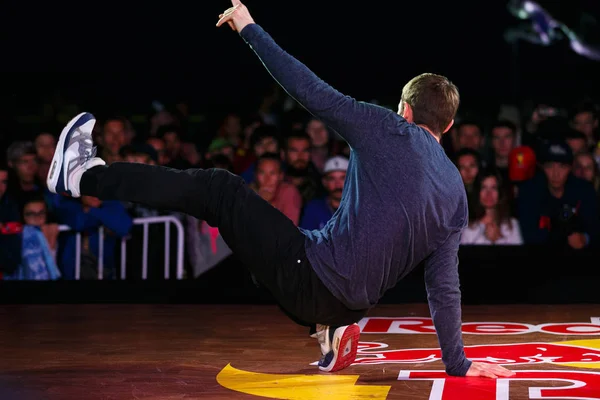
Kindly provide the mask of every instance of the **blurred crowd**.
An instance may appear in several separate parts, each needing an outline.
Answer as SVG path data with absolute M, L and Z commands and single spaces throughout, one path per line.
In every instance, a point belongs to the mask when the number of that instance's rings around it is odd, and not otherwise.
M 567 109 L 538 104 L 531 113 L 524 114 L 514 107 L 503 110 L 491 119 L 460 112 L 453 127 L 444 137 L 442 144 L 460 172 L 469 201 L 470 224 L 463 234 L 462 245 L 540 245 L 577 250 L 597 247 L 600 242 L 598 108 L 592 101 L 583 101 Z M 185 232 L 185 277 L 197 277 L 232 254 L 217 230 L 192 216 L 125 203 L 84 196 L 78 199 L 51 194 L 44 185 L 61 126 L 50 131 L 40 132 L 30 141 L 15 136 L 6 147 L 0 165 L 0 275 L 5 280 L 97 279 L 100 259 L 103 267 L 103 279 L 117 279 L 126 265 L 128 279 L 163 279 L 166 258 L 176 262 L 176 231 L 166 232 L 164 224 L 155 224 L 146 229 L 135 219 L 169 215 L 181 222 Z M 341 202 L 350 149 L 345 141 L 316 118 L 308 114 L 280 91 L 274 89 L 250 112 L 228 112 L 209 118 L 214 124 L 192 118 L 185 103 L 168 106 L 155 102 L 153 112 L 143 121 L 125 116 L 98 116 L 94 136 L 99 155 L 108 163 L 131 162 L 158 165 L 179 169 L 196 168 L 222 168 L 242 176 L 250 187 L 300 227 L 307 229 L 321 229 L 333 215 Z M 166 234 L 171 238 L 169 248 L 164 247 Z

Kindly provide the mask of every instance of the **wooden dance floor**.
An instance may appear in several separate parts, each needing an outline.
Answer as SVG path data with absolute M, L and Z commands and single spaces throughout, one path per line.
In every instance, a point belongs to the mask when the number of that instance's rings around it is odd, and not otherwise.
M 316 340 L 309 338 L 307 329 L 293 324 L 275 306 L 127 305 L 96 305 L 0 306 L 0 400 L 182 399 L 324 399 L 333 400 L 436 399 L 440 400 L 557 399 L 600 399 L 600 306 L 481 306 L 464 308 L 463 336 L 468 357 L 504 365 L 518 373 L 510 379 L 468 378 L 449 377 L 444 372 L 441 356 L 426 305 L 378 306 L 361 324 L 360 350 L 354 366 L 334 374 L 320 373 L 315 365 L 320 353 Z

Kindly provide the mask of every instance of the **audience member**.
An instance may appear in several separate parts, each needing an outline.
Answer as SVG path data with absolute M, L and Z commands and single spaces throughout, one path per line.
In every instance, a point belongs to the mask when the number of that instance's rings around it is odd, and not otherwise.
M 8 192 L 9 170 L 7 164 L 0 163 L 0 280 L 5 275 L 10 275 L 21 265 L 22 233 L 23 228 L 18 203 Z
M 297 130 L 289 132 L 284 142 L 283 157 L 285 165 L 285 181 L 294 185 L 299 191 L 302 197 L 302 204 L 303 206 L 313 199 L 323 196 L 325 192 L 321 184 L 321 177 L 318 171 L 311 161 L 311 139 L 306 132 Z
M 265 153 L 258 159 L 255 176 L 255 181 L 249 186 L 254 190 L 265 200 L 278 209 L 290 219 L 294 224 L 298 225 L 302 206 L 302 199 L 298 190 L 295 186 L 284 181 L 284 174 L 280 157 L 276 154 L 270 153 Z
M 311 230 L 323 228 L 331 218 L 338 208 L 342 198 L 347 169 L 349 164 L 347 159 L 339 155 L 328 160 L 325 164 L 323 172 L 323 185 L 327 192 L 327 196 L 311 200 L 304 208 L 300 226 L 305 229 Z
M 320 120 L 316 118 L 312 118 L 307 122 L 305 130 L 311 140 L 311 147 L 310 158 L 312 163 L 319 172 L 322 173 L 326 162 L 330 156 L 331 152 L 331 140 L 329 132 L 325 124 Z
M 598 107 L 590 101 L 577 103 L 569 114 L 563 105 L 544 103 L 532 104 L 531 111 L 514 106 L 515 112 L 507 113 L 504 106 L 497 113 L 474 113 L 467 108 L 460 111 L 455 123 L 443 137 L 441 144 L 460 172 L 469 203 L 469 222 L 462 238 L 462 245 L 533 245 L 568 251 L 600 247 L 600 143 L 598 139 Z M 192 104 L 180 102 L 171 107 L 154 101 L 154 114 L 147 119 L 112 117 L 96 124 L 94 138 L 102 157 L 109 163 L 122 161 L 158 165 L 184 170 L 190 168 L 221 168 L 239 175 L 262 197 L 289 217 L 298 227 L 311 230 L 324 228 L 333 217 L 342 199 L 349 158 L 356 156 L 351 147 L 321 121 L 302 108 L 276 86 L 267 91 L 252 108 L 226 109 L 219 115 L 194 113 Z M 232 255 L 218 231 L 203 221 L 168 210 L 149 209 L 138 204 L 126 204 L 85 197 L 78 200 L 51 194 L 45 184 L 56 142 L 56 133 L 49 122 L 31 143 L 20 135 L 5 147 L 6 163 L 0 163 L 0 279 L 75 279 L 77 233 L 81 234 L 80 279 L 97 279 L 99 261 L 104 265 L 104 278 L 116 278 L 121 260 L 121 240 L 125 238 L 126 279 L 141 279 L 144 264 L 147 279 L 163 279 L 167 254 L 172 277 L 177 260 L 177 226 L 169 224 L 170 246 L 165 249 L 165 223 L 140 225 L 140 219 L 171 216 L 184 223 L 186 275 L 196 277 Z M 99 230 L 102 226 L 104 236 L 103 251 L 100 255 Z M 58 234 L 58 224 L 65 225 L 72 230 Z
M 489 165 L 497 170 L 504 182 L 508 182 L 509 180 L 508 168 L 509 162 L 509 155 L 515 146 L 517 129 L 513 122 L 500 120 L 496 122 L 492 127 L 491 132 L 491 143 L 492 153 Z
M 95 279 L 98 275 L 98 266 L 101 255 L 103 263 L 103 278 L 113 280 L 116 276 L 115 250 L 118 243 L 130 233 L 133 221 L 122 204 L 117 201 L 102 201 L 96 198 L 88 196 L 83 196 L 79 199 L 67 197 L 61 197 L 57 209 L 59 220 L 64 224 L 70 227 L 72 231 L 64 232 L 59 238 L 59 259 L 65 279 L 76 279 L 76 232 L 82 235 L 80 247 L 80 279 Z M 99 230 L 102 226 L 103 230 L 102 253 L 100 253 L 100 235 Z
M 100 150 L 102 157 L 108 165 L 114 162 L 122 161 L 119 153 L 120 149 L 126 144 L 127 132 L 126 134 L 127 125 L 124 119 L 120 117 L 112 117 L 107 119 L 106 119 L 103 125 L 101 134 L 98 138 L 100 146 Z
M 21 262 L 17 269 L 11 274 L 5 274 L 4 279 L 9 280 L 56 280 L 60 278 L 61 274 L 56 263 L 56 251 L 58 231 L 58 225 L 54 224 L 47 224 L 46 217 L 47 214 L 45 200 L 42 194 L 34 193 L 23 202 L 22 218 L 24 225 L 22 233 Z
M 456 153 L 455 164 L 456 164 L 462 178 L 468 197 L 468 201 L 471 202 L 474 194 L 474 186 L 479 173 L 482 168 L 482 158 L 478 152 L 469 148 L 463 148 Z
M 485 141 L 483 129 L 479 123 L 471 120 L 465 120 L 457 124 L 457 144 L 458 150 L 465 149 L 471 149 L 481 154 Z
M 279 154 L 281 149 L 279 132 L 277 127 L 270 125 L 263 125 L 255 129 L 250 139 L 250 146 L 253 151 L 256 158 L 260 158 L 264 153 L 270 153 Z M 253 182 L 255 174 L 256 164 L 256 159 L 240 175 L 248 184 Z
M 480 245 L 521 245 L 523 242 L 518 221 L 511 214 L 507 193 L 500 173 L 495 170 L 488 170 L 481 173 L 475 188 L 473 201 L 470 205 L 469 224 L 463 233 L 461 243 L 467 245 L 473 244 Z
M 565 248 L 580 249 L 597 245 L 599 227 L 598 210 L 596 196 L 593 185 L 589 182 L 576 177 L 572 173 L 573 155 L 570 147 L 564 141 L 550 141 L 544 145 L 538 158 L 542 164 L 543 172 L 521 186 L 519 190 L 518 204 L 519 208 L 519 219 L 525 244 L 545 244 L 557 248 L 561 247 Z

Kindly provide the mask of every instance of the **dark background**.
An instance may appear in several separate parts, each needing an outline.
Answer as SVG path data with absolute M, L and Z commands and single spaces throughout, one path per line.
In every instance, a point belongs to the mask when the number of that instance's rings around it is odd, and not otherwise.
M 139 2 L 22 2 L 10 0 L 3 3 L 2 41 L 3 99 L 9 107 L 7 115 L 34 113 L 59 90 L 62 95 L 94 112 L 97 107 L 110 107 L 119 112 L 147 112 L 154 98 L 167 102 L 184 100 L 200 108 L 249 104 L 273 81 L 249 48 L 227 27 L 215 28 L 218 14 L 231 5 L 227 0 Z M 506 27 L 520 23 L 507 12 L 506 1 L 421 1 L 415 2 L 377 1 L 355 2 L 300 0 L 247 0 L 246 4 L 254 17 L 285 49 L 305 63 L 321 77 L 343 92 L 363 100 L 381 99 L 391 105 L 397 104 L 402 86 L 412 76 L 427 71 L 445 74 L 459 86 L 465 106 L 476 107 L 510 101 L 521 104 L 531 98 L 567 102 L 585 95 L 592 96 L 600 90 L 600 63 L 587 60 L 570 51 L 566 42 L 547 48 L 522 43 L 517 50 L 504 42 L 503 33 Z M 594 0 L 548 1 L 542 3 L 557 18 L 576 28 L 579 24 L 581 11 L 600 16 L 600 5 Z
M 3 1 L 0 24 L 0 64 L 1 128 L 15 138 L 29 128 L 16 122 L 18 116 L 42 113 L 42 105 L 60 96 L 90 112 L 116 112 L 128 115 L 151 111 L 151 102 L 156 99 L 166 103 L 185 100 L 198 112 L 221 108 L 252 107 L 273 80 L 246 44 L 227 27 L 216 29 L 217 15 L 231 5 L 224 0 L 149 2 L 33 2 Z M 252 15 L 281 46 L 342 92 L 367 101 L 376 98 L 395 108 L 403 85 L 415 75 L 426 71 L 445 74 L 459 86 L 464 107 L 479 109 L 483 113 L 494 113 L 498 105 L 507 102 L 525 106 L 529 101 L 547 101 L 562 107 L 588 95 L 597 100 L 600 92 L 600 64 L 571 52 L 566 42 L 545 48 L 522 43 L 516 49 L 503 42 L 504 29 L 519 23 L 507 11 L 505 1 L 408 2 L 384 1 L 351 2 L 302 0 L 246 0 Z M 583 260 L 546 250 L 534 251 L 528 248 L 494 250 L 484 247 L 461 250 L 461 271 L 463 295 L 465 303 L 522 302 L 599 302 L 597 254 L 587 254 Z M 261 301 L 265 294 L 253 286 L 248 274 L 240 272 L 238 262 L 193 281 L 133 284 L 126 282 L 22 282 L 0 283 L 0 302 L 69 302 L 122 301 L 145 302 Z M 579 25 L 581 12 L 600 16 L 600 2 L 593 0 L 540 1 L 554 16 L 574 28 Z M 388 293 L 382 302 L 426 301 L 419 270 Z M 599 44 L 597 30 L 590 33 L 590 40 Z

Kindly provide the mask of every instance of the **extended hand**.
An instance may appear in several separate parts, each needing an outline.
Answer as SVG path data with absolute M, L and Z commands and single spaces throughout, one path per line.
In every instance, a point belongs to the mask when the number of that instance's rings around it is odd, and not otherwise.
M 515 375 L 515 373 L 499 365 L 476 362 L 472 362 L 471 366 L 467 372 L 466 377 L 488 377 L 494 379 L 500 377 L 507 377 Z
M 219 20 L 215 26 L 219 27 L 226 22 L 227 22 L 231 28 L 235 31 L 240 32 L 248 25 L 254 23 L 254 21 L 251 16 L 247 8 L 238 0 L 232 0 L 233 7 L 229 8 L 223 13 L 219 15 Z

